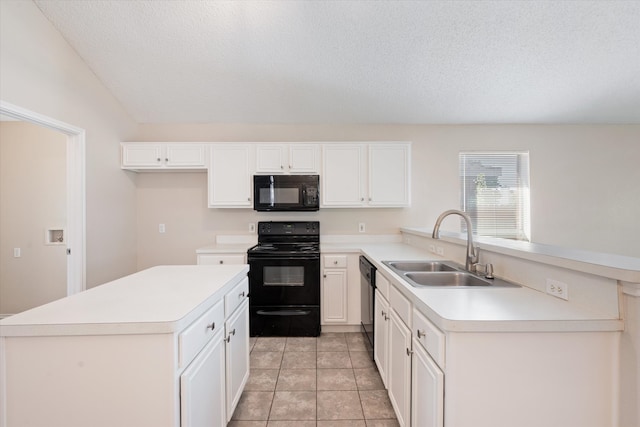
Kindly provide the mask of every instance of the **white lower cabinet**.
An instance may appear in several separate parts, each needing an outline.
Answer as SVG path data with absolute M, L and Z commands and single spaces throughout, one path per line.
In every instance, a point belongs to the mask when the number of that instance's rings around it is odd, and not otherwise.
M 388 384 L 388 392 L 391 403 L 396 413 L 399 425 L 402 427 L 410 425 L 411 391 L 411 331 L 402 321 L 394 309 L 390 309 L 389 337 Z
M 225 426 L 227 422 L 227 414 L 225 406 L 225 355 L 224 334 L 220 324 L 220 330 L 205 348 L 183 373 L 180 378 L 180 393 L 181 427 L 193 427 L 208 426 L 212 427 Z
M 231 317 L 225 322 L 226 344 L 226 404 L 227 421 L 229 421 L 238 402 L 249 375 L 249 303 L 248 298 L 244 300 Z
M 323 255 L 322 291 L 322 320 L 322 324 L 346 324 L 348 321 L 348 288 L 347 255 Z
M 435 328 L 423 315 L 413 308 L 411 302 L 378 271 L 376 280 L 378 285 L 375 296 L 375 322 L 374 359 L 386 388 L 400 426 L 425 427 L 443 427 L 444 407 L 444 376 L 443 372 L 425 349 L 432 351 L 438 360 L 444 359 L 444 334 Z M 412 340 L 412 330 L 407 324 L 412 325 L 415 336 Z
M 374 338 L 374 360 L 377 366 L 384 385 L 388 388 L 388 377 L 389 325 L 390 320 L 389 311 L 389 304 L 386 298 L 384 298 L 378 287 L 375 292 Z
M 180 393 L 181 427 L 219 427 L 224 427 L 231 418 L 239 400 L 249 375 L 249 322 L 248 281 L 245 279 L 224 295 L 224 300 L 216 304 L 213 309 L 207 312 L 182 334 L 180 352 L 186 352 L 197 347 L 199 335 L 214 332 L 213 338 L 185 369 L 180 378 Z M 224 307 L 224 319 L 217 315 L 217 306 Z
M 414 338 L 413 345 L 411 384 L 411 427 L 443 427 L 444 413 L 444 374 L 422 346 L 418 340 Z

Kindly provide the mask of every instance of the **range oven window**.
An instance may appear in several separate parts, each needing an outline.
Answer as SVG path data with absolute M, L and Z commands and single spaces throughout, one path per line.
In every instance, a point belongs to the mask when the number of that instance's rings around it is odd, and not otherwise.
M 265 266 L 263 269 L 263 286 L 304 286 L 304 266 Z

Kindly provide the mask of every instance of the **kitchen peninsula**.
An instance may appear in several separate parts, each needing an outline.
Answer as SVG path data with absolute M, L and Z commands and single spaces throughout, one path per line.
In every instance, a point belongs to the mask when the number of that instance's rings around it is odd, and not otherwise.
M 233 412 L 248 377 L 249 354 L 248 339 L 248 265 L 225 265 L 221 266 L 164 266 L 154 267 L 2 320 L 0 324 L 0 348 L 4 362 L 0 370 L 2 425 L 9 426 L 152 426 L 225 425 Z

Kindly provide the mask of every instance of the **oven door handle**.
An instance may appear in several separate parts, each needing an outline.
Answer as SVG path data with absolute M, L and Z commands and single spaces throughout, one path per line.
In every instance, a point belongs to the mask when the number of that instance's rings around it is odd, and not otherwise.
M 308 310 L 283 310 L 273 311 L 259 310 L 256 312 L 258 315 L 273 316 L 298 316 L 309 315 L 311 312 Z

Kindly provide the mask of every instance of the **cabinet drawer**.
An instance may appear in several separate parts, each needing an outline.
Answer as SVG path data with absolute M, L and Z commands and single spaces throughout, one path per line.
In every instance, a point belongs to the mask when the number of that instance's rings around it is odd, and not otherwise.
M 400 293 L 394 285 L 390 285 L 389 293 L 390 297 L 389 301 L 391 306 L 407 326 L 411 327 L 411 315 L 412 307 L 411 303 L 405 296 Z
M 383 296 L 388 300 L 389 298 L 389 293 L 390 283 L 387 278 L 378 271 L 376 271 L 376 287 Z
M 324 255 L 324 268 L 347 268 L 347 255 Z
M 445 335 L 421 313 L 414 309 L 413 312 L 413 334 L 416 339 L 427 351 L 441 368 L 444 369 L 445 359 Z
M 197 257 L 197 265 L 210 265 L 233 264 L 245 264 L 245 255 L 243 254 L 224 255 L 206 254 L 198 254 Z
M 228 318 L 234 311 L 248 296 L 249 289 L 248 284 L 248 280 L 249 279 L 245 278 L 240 282 L 230 291 L 225 295 L 225 317 Z
M 221 299 L 212 307 L 183 331 L 179 336 L 179 364 L 180 368 L 187 366 L 199 352 L 214 335 L 224 330 L 224 306 Z

